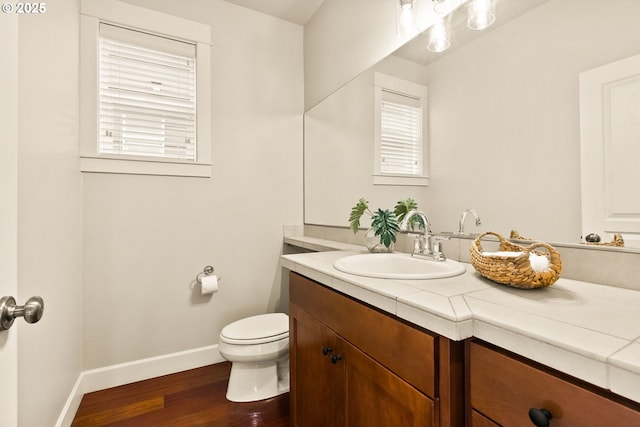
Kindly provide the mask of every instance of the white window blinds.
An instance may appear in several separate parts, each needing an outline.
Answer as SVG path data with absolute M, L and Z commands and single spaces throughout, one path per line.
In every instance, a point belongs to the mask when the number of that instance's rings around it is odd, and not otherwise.
M 382 89 L 380 128 L 380 172 L 384 174 L 394 174 L 423 175 L 423 166 L 422 120 L 423 114 L 421 100 L 413 97 L 388 91 Z
M 99 153 L 110 155 L 142 156 L 185 161 L 196 161 L 196 45 L 102 23 L 101 22 L 99 42 Z

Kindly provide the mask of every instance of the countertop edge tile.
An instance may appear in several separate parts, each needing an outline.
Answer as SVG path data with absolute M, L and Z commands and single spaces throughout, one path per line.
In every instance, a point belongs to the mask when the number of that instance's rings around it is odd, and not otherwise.
M 603 388 L 609 388 L 608 373 L 608 367 L 606 362 L 593 359 L 586 356 L 531 337 L 527 335 L 520 334 L 512 330 L 505 329 L 481 320 L 473 319 L 473 336 L 486 341 L 520 355 Z
M 398 301 L 397 310 L 397 316 L 414 324 L 446 337 L 455 341 L 459 341 L 472 337 L 473 328 L 472 321 L 468 320 L 460 322 L 453 322 L 431 313 L 428 313 L 413 306 Z
M 334 289 L 357 299 L 363 302 L 395 315 L 397 312 L 397 302 L 396 298 L 387 296 L 371 290 L 336 278 L 333 282 L 333 287 Z
M 333 288 L 333 278 L 327 274 L 306 266 L 298 264 L 296 264 L 294 271 L 298 273 L 311 279 L 321 283 L 329 287 Z
M 640 374 L 626 370 L 616 366 L 609 366 L 609 378 L 610 380 L 609 389 L 613 392 L 638 402 L 640 402 Z
M 510 331 L 543 342 L 604 363 L 612 353 L 628 344 L 627 340 L 552 319 L 536 316 L 532 314 L 475 298 L 471 296 L 464 296 L 471 309 L 474 319 L 499 328 Z
M 610 364 L 618 368 L 632 372 L 636 374 L 640 375 L 640 365 L 638 365 L 638 361 L 640 361 L 640 342 L 634 341 L 610 356 L 609 361 Z M 638 386 L 640 389 L 640 382 Z

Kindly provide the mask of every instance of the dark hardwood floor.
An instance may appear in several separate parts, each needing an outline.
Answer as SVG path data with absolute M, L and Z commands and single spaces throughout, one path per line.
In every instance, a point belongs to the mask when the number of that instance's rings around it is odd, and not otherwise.
M 210 426 L 221 427 L 289 427 L 289 393 L 274 398 L 257 402 L 236 403 L 227 401 L 225 395 L 231 364 L 225 362 L 86 394 L 82 400 L 71 427 L 89 427 L 93 426 L 128 427 L 161 426 L 174 427 Z

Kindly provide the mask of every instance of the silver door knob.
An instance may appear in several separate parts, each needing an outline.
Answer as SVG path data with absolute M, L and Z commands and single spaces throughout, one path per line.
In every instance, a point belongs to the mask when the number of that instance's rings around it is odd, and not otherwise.
M 44 302 L 42 298 L 38 296 L 30 297 L 23 306 L 17 306 L 14 298 L 10 296 L 5 296 L 0 299 L 0 331 L 10 329 L 16 317 L 23 317 L 27 323 L 37 323 L 42 317 L 44 309 Z

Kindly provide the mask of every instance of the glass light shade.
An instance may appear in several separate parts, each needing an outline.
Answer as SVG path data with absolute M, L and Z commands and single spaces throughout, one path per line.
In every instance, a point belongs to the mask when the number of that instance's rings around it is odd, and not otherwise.
M 476 30 L 482 30 L 487 28 L 495 22 L 495 0 L 470 0 L 468 7 L 468 14 L 467 25 L 469 29 Z
M 448 16 L 443 18 L 438 21 L 431 27 L 428 39 L 427 49 L 432 52 L 436 52 L 437 53 L 442 52 L 449 48 L 451 44 L 450 39 L 450 28 Z
M 398 34 L 412 33 L 415 29 L 416 11 L 415 4 L 415 0 L 398 0 L 397 12 L 397 16 Z

